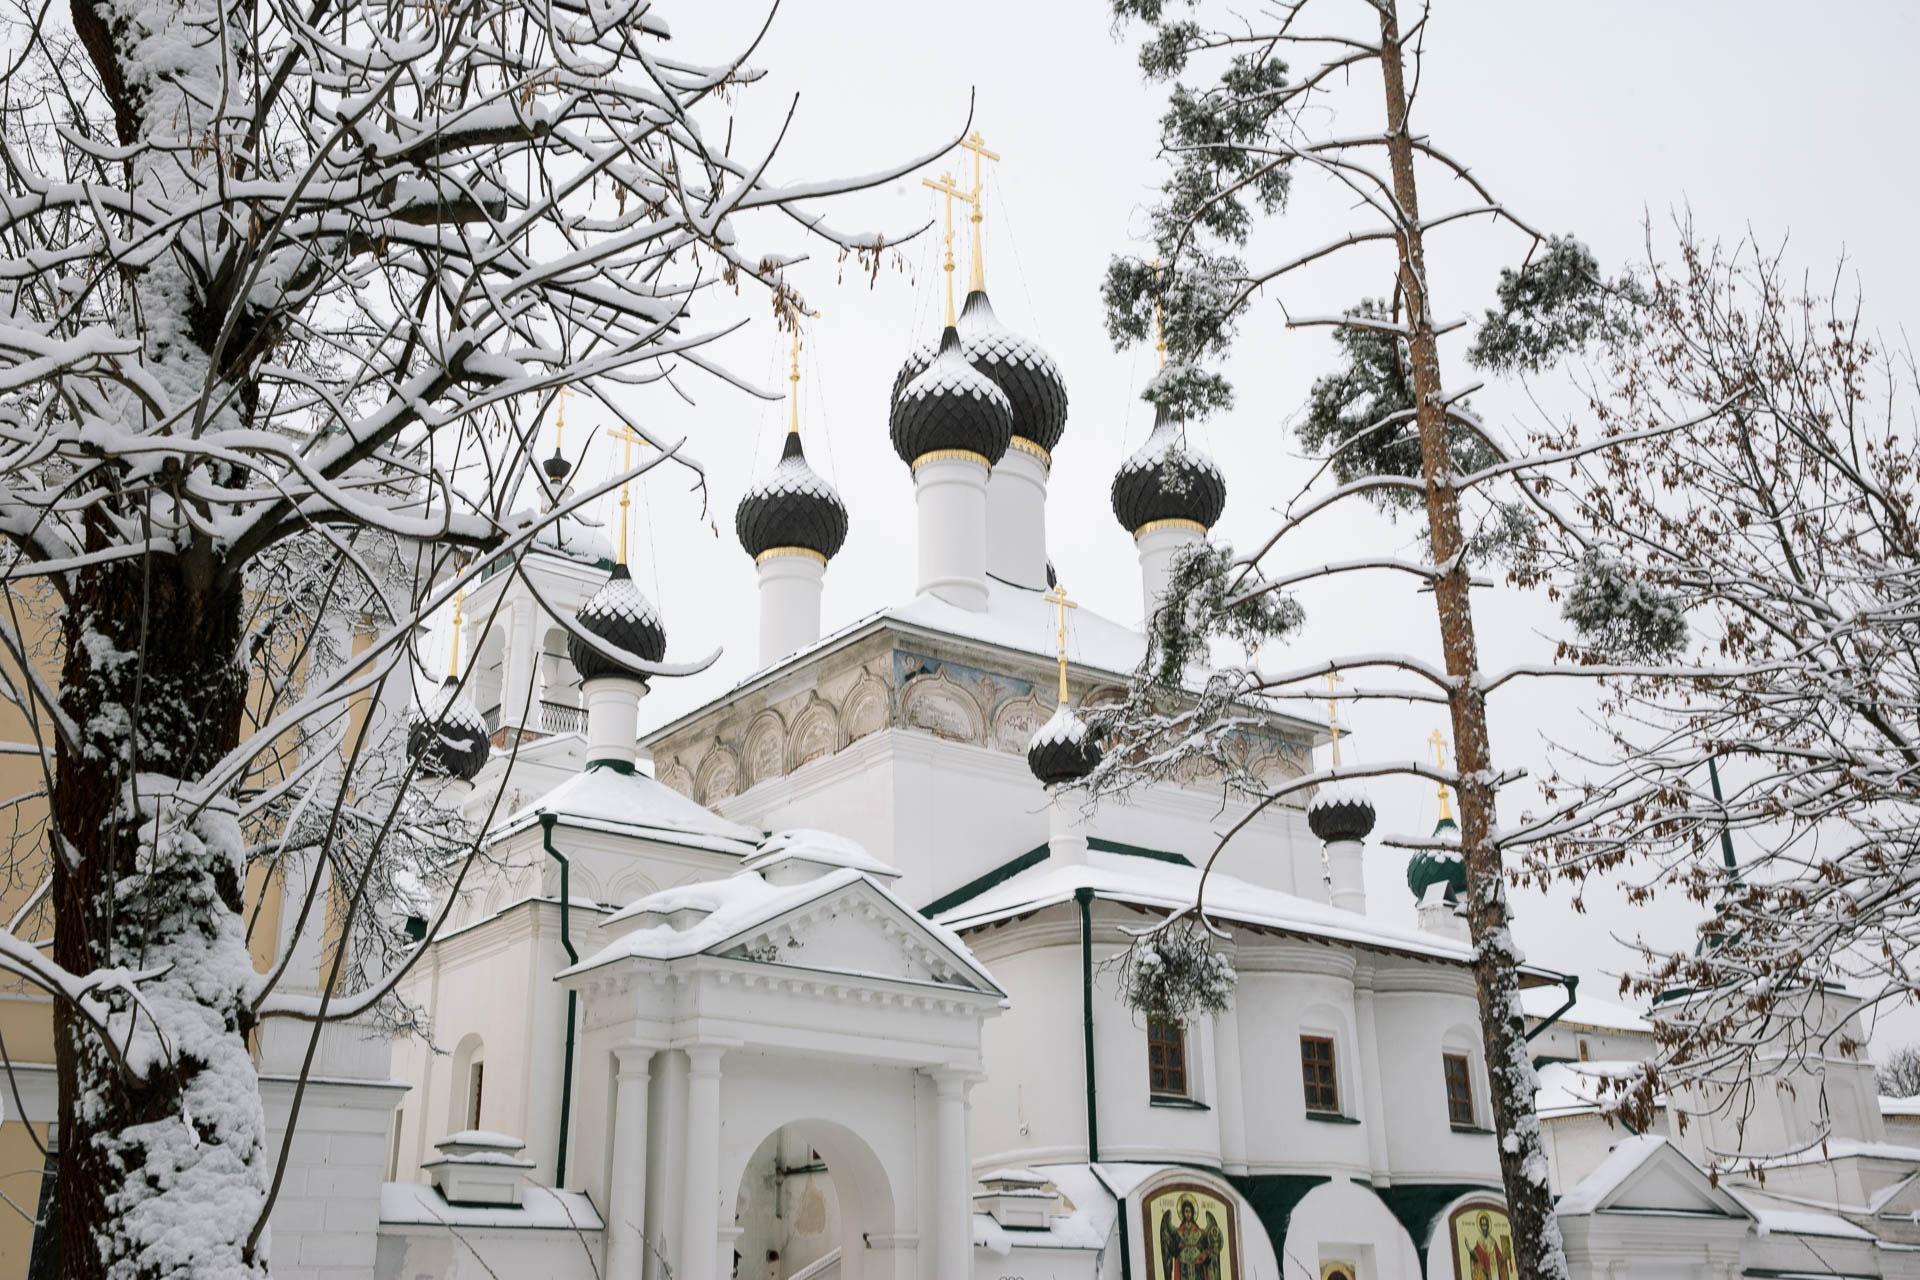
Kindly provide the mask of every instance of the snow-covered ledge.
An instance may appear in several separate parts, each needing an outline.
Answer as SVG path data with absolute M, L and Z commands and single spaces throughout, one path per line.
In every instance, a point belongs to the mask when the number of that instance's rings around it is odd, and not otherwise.
M 1444 882 L 1428 885 L 1417 907 L 1418 924 L 1421 929 L 1463 943 L 1470 942 L 1469 926 L 1458 904 L 1448 899 L 1448 887 Z
M 440 1157 L 423 1165 L 434 1187 L 448 1203 L 495 1207 L 518 1207 L 522 1203 L 526 1177 L 535 1164 L 520 1155 L 526 1144 L 517 1137 L 478 1130 L 466 1130 L 448 1136 L 435 1143 Z

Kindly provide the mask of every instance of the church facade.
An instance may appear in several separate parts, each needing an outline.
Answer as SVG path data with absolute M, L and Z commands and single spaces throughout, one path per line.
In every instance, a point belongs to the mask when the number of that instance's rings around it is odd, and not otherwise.
M 1078 710 L 1117 696 L 1145 648 L 1139 629 L 1077 608 L 1069 644 L 1045 542 L 1047 481 L 1066 430 L 1067 392 L 1050 358 L 994 317 L 975 245 L 974 285 L 937 340 L 910 354 L 894 387 L 890 435 L 917 495 L 917 583 L 902 603 L 828 630 L 819 587 L 850 526 L 846 504 L 807 463 L 796 410 L 780 464 L 742 500 L 735 528 L 760 577 L 759 671 L 696 710 L 641 732 L 643 698 L 670 631 L 612 551 L 559 535 L 475 593 L 499 634 L 466 623 L 483 708 L 442 702 L 426 711 L 415 749 L 488 833 L 476 885 L 457 901 L 421 907 L 433 937 L 402 991 L 434 1029 L 392 1046 L 398 1083 L 371 1273 L 389 1280 L 514 1275 L 649 1280 L 1007 1280 L 1503 1280 L 1513 1274 L 1465 929 L 1453 906 L 1458 864 L 1424 859 L 1411 878 L 1419 906 L 1368 904 L 1360 872 L 1374 813 L 1346 790 L 1255 816 L 1207 884 L 1208 906 L 1238 979 L 1226 1010 L 1182 1024 L 1139 1019 L 1121 997 L 1115 961 L 1143 928 L 1190 904 L 1232 798 L 1199 773 L 1102 807 L 1075 791 L 1097 752 Z M 1704 1131 L 1625 1135 L 1599 1114 L 1606 1065 L 1650 1052 L 1652 1028 L 1636 1014 L 1574 1001 L 1560 974 L 1527 969 L 1564 1230 L 1577 1277 L 1920 1276 L 1908 1200 L 1920 1153 L 1889 1138 L 1865 1063 L 1834 1061 L 1821 1089 L 1852 1098 L 1855 1148 L 1833 1159 L 1781 1160 L 1764 1187 L 1708 1180 Z M 1114 514 L 1134 542 L 1149 612 L 1180 549 L 1205 538 L 1227 497 L 1224 477 L 1165 415 L 1114 480 Z M 1307 773 L 1325 724 L 1273 713 L 1241 735 L 1247 768 L 1275 779 Z M 557 600 L 578 625 L 556 626 L 544 611 Z

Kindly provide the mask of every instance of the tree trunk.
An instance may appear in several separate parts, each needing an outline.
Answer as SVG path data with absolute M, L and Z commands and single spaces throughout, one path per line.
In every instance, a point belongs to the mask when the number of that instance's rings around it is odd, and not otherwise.
M 66 1278 L 258 1275 L 265 1269 L 242 1255 L 247 1233 L 264 1199 L 264 1122 L 247 1037 L 251 1023 L 245 1000 L 253 972 L 243 934 L 241 840 L 230 802 L 193 809 L 170 798 L 173 787 L 200 778 L 239 741 L 246 686 L 239 660 L 241 603 L 237 590 L 214 586 L 206 564 L 189 557 L 154 555 L 91 568 L 77 575 L 65 620 L 60 704 L 79 729 L 78 749 L 61 745 L 53 812 L 64 851 L 54 868 L 55 958 L 74 974 L 114 967 L 168 972 L 142 984 L 138 1009 L 123 992 L 106 994 L 113 1042 L 64 1005 L 55 1015 L 61 1122 L 56 1185 L 59 1274 Z M 104 514 L 96 511 L 102 545 L 108 539 Z
M 1405 298 L 1417 419 L 1434 562 L 1447 568 L 1434 587 L 1446 670 L 1456 683 L 1449 696 L 1461 815 L 1460 833 L 1475 976 L 1503 1184 L 1515 1240 L 1520 1280 L 1562 1280 L 1568 1273 L 1547 1176 L 1548 1164 L 1534 1102 L 1537 1083 L 1526 1044 L 1524 1019 L 1517 998 L 1519 957 L 1511 938 L 1500 855 L 1490 842 L 1495 820 L 1493 773 L 1462 533 L 1442 381 L 1425 271 L 1423 242 L 1396 7 L 1391 0 L 1379 0 L 1391 179 L 1402 222 L 1398 245 L 1401 287 Z

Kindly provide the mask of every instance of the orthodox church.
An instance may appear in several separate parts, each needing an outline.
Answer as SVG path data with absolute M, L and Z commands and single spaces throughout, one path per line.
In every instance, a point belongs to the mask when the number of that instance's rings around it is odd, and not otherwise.
M 822 620 L 822 583 L 856 513 L 807 460 L 796 394 L 780 461 L 739 500 L 734 529 L 758 576 L 758 671 L 693 711 L 642 729 L 649 665 L 669 658 L 671 629 L 625 567 L 626 495 L 616 542 L 561 520 L 513 572 L 488 573 L 461 603 L 450 684 L 420 710 L 409 747 L 442 795 L 487 831 L 472 885 L 409 923 L 428 943 L 402 989 L 432 1030 L 394 1043 L 377 1223 L 322 1208 L 329 1234 L 362 1244 L 281 1274 L 392 1278 L 526 1276 L 656 1280 L 1504 1280 L 1513 1274 L 1455 859 L 1418 857 L 1408 874 L 1413 903 L 1368 904 L 1362 869 L 1375 811 L 1347 789 L 1257 814 L 1209 882 L 1208 902 L 1237 978 L 1229 1008 L 1184 1024 L 1139 1019 L 1121 998 L 1115 963 L 1138 931 L 1188 905 L 1231 802 L 1201 773 L 1096 807 L 1076 787 L 1098 758 L 1080 711 L 1118 697 L 1146 645 L 1138 629 L 1072 605 L 1046 556 L 1048 478 L 1069 435 L 1068 390 L 1049 355 L 995 316 L 979 252 L 979 141 L 974 139 L 972 203 L 971 284 L 956 312 L 950 222 L 945 326 L 906 357 L 891 391 L 890 438 L 916 499 L 917 579 L 899 603 L 854 621 Z M 1525 975 L 1565 1233 L 1577 1277 L 1920 1276 L 1920 1153 L 1880 1108 L 1868 1063 L 1837 1059 L 1779 1108 L 1765 1183 L 1707 1179 L 1699 1161 L 1732 1139 L 1707 1124 L 1629 1135 L 1600 1114 L 1604 1078 L 1652 1050 L 1653 1025 L 1637 1013 L 1574 998 L 1574 979 L 1533 967 Z M 1112 512 L 1135 551 L 1149 613 L 1180 549 L 1207 538 L 1229 495 L 1224 475 L 1165 413 L 1112 479 Z M 1329 724 L 1273 712 L 1242 735 L 1248 768 L 1274 779 L 1306 773 Z M 1806 1151 L 1808 1094 L 1828 1099 L 1835 1141 Z M 366 1176 L 317 1156 L 301 1169 L 315 1187 Z M 555 503 L 569 480 L 558 449 L 544 471 Z M 275 1213 L 276 1233 L 318 1231 Z

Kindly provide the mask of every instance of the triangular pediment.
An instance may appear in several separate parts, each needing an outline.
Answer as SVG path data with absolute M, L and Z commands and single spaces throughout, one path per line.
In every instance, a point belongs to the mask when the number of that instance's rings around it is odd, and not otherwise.
M 708 954 L 782 967 L 953 988 L 987 994 L 1002 994 L 965 948 L 869 879 L 859 878 L 768 919 L 708 949 Z
M 1563 1216 L 1586 1213 L 1649 1213 L 1692 1214 L 1744 1219 L 1752 1216 L 1739 1200 L 1712 1182 L 1704 1171 L 1662 1138 L 1641 1136 L 1622 1141 L 1600 1166 L 1561 1196 L 1559 1211 Z

